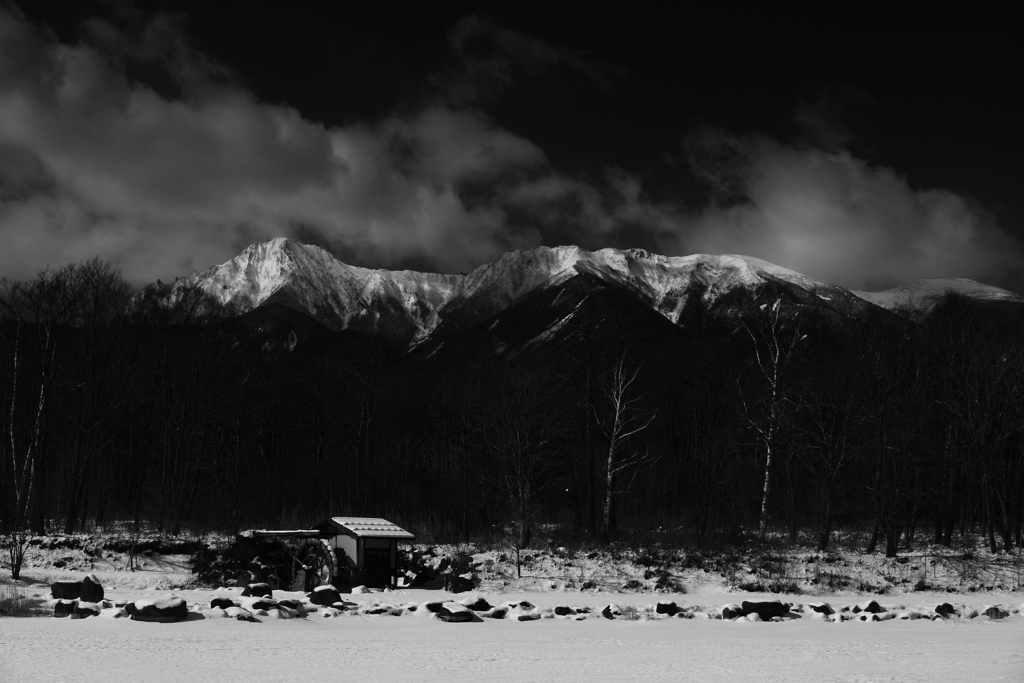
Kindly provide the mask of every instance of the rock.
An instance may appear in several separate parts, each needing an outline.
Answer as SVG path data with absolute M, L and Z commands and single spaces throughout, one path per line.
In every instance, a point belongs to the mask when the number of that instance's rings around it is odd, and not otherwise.
M 724 605 L 719 609 L 719 613 L 722 619 L 729 620 L 744 616 L 744 613 L 741 607 L 732 603 Z
M 77 600 L 63 599 L 58 599 L 54 604 L 53 617 L 60 618 L 67 617 L 72 614 L 77 606 L 78 602 Z
M 887 611 L 882 607 L 874 600 L 868 600 L 853 607 L 852 612 L 855 613 L 865 612 L 870 613 L 881 613 Z
M 921 613 L 914 610 L 905 610 L 896 614 L 896 618 L 902 620 L 916 620 L 921 618 Z
M 576 611 L 571 608 L 567 606 L 560 605 L 554 607 L 554 613 L 559 616 L 567 616 L 576 614 Z
M 263 597 L 256 597 L 242 602 L 242 607 L 251 611 L 260 610 L 268 610 L 278 608 L 278 604 L 276 600 L 270 599 Z
M 278 604 L 289 609 L 300 612 L 305 611 L 305 606 L 302 601 L 295 599 L 282 599 L 278 600 Z
M 480 614 L 479 616 L 494 619 L 505 619 L 507 616 L 509 611 L 507 607 L 495 607 L 490 610 L 486 612 Z
M 242 597 L 272 597 L 272 590 L 268 583 L 251 583 L 244 588 L 241 594 Z
M 473 611 L 486 611 L 491 609 L 492 607 L 486 600 L 481 597 L 474 598 L 468 598 L 458 602 Z
M 210 607 L 215 608 L 227 609 L 227 608 L 235 606 L 234 601 L 228 598 L 222 597 L 218 597 L 211 600 Z
M 97 603 L 103 600 L 104 596 L 104 590 L 95 574 L 90 574 L 83 578 L 81 582 L 81 592 L 80 596 L 83 601 L 93 603 Z
M 476 576 L 472 572 L 459 575 L 447 574 L 444 577 L 444 589 L 449 592 L 454 593 L 458 593 L 471 591 L 475 589 L 477 581 Z
M 441 605 L 436 614 L 439 620 L 450 623 L 458 623 L 471 621 L 473 618 L 473 612 L 465 606 L 454 602 L 448 602 Z
M 658 602 L 655 609 L 655 613 L 668 615 L 669 617 L 673 616 L 681 611 L 675 602 Z
M 76 599 L 81 597 L 82 587 L 82 581 L 58 580 L 51 585 L 51 594 L 54 599 Z
M 319 586 L 306 596 L 312 604 L 324 606 L 328 606 L 341 600 L 340 593 L 333 586 Z
M 621 610 L 619 606 L 613 603 L 611 603 L 603 608 L 601 612 L 603 617 L 610 620 L 622 615 L 621 614 Z
M 764 621 L 758 612 L 753 611 L 748 614 L 744 615 L 746 619 L 751 622 L 757 622 Z
M 741 608 L 744 616 L 748 616 L 754 613 L 758 614 L 760 620 L 769 621 L 774 617 L 781 617 L 786 615 L 789 610 L 789 605 L 777 600 L 772 601 L 760 601 L 756 602 L 746 601 L 742 601 Z
M 935 607 L 935 613 L 941 616 L 943 619 L 947 619 L 951 616 L 959 616 L 959 612 L 949 603 L 942 603 Z
M 542 616 L 539 612 L 531 612 L 517 615 L 516 619 L 521 622 L 537 620 L 540 620 Z
M 225 608 L 217 607 L 213 607 L 205 612 L 205 616 L 208 618 L 226 618 L 227 614 Z
M 131 619 L 137 621 L 167 623 L 176 622 L 185 619 L 188 613 L 186 602 L 182 598 L 173 596 L 162 599 L 153 599 L 139 600 L 129 603 L 125 607 L 126 612 L 130 615 Z
M 984 610 L 983 614 L 993 620 L 997 620 L 1009 617 L 1010 613 L 999 606 L 991 606 Z
M 93 616 L 99 616 L 101 609 L 97 603 L 93 602 L 79 601 L 75 606 L 70 616 L 73 619 L 78 619 Z
M 106 618 L 126 618 L 129 616 L 123 608 L 118 607 L 101 608 L 99 616 Z
M 816 602 L 805 605 L 814 612 L 828 616 L 836 612 L 827 602 Z
M 240 621 L 253 622 L 257 622 L 257 620 L 253 614 L 247 610 L 233 605 L 232 607 L 225 609 L 226 616 Z
M 426 602 L 420 607 L 430 613 L 438 613 L 444 603 L 442 602 Z
M 363 585 L 359 585 L 352 588 L 350 593 L 354 595 L 368 594 L 372 592 L 367 586 Z

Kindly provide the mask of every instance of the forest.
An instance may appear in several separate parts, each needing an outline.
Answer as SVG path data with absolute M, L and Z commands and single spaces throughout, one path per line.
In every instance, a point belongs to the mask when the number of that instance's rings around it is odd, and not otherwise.
M 701 549 L 774 534 L 812 533 L 817 549 L 825 550 L 837 528 L 866 528 L 870 551 L 893 556 L 917 538 L 948 545 L 965 534 L 983 533 L 993 552 L 1020 547 L 1024 506 L 1024 337 L 1019 313 L 995 315 L 963 297 L 953 297 L 924 317 L 823 315 L 768 287 L 730 303 L 725 315 L 693 310 L 678 326 L 652 327 L 596 305 L 558 340 L 505 352 L 464 344 L 449 354 L 400 353 L 353 333 L 332 331 L 284 306 L 265 306 L 244 314 L 219 305 L 198 289 L 153 286 L 136 291 L 110 263 L 96 259 L 40 272 L 30 280 L 0 280 L 0 528 L 12 547 L 32 533 L 81 531 L 114 523 L 149 523 L 169 534 L 191 529 L 303 528 L 331 515 L 384 516 L 422 538 L 445 543 L 500 535 L 525 548 L 540 525 L 552 525 L 595 543 L 641 536 Z

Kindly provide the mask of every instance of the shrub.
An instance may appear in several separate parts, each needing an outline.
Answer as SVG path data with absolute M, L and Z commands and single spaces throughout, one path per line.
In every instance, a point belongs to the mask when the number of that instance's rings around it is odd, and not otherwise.
M 623 620 L 633 621 L 640 620 L 641 616 L 641 612 L 633 605 L 623 605 L 619 607 L 621 612 L 619 618 Z

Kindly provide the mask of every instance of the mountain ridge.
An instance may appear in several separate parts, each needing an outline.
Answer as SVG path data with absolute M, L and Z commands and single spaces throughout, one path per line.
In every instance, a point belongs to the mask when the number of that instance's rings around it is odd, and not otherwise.
M 640 249 L 603 249 L 592 252 L 574 246 L 544 247 L 508 252 L 464 275 L 371 269 L 345 264 L 320 247 L 302 244 L 291 238 L 278 238 L 252 244 L 228 262 L 175 281 L 198 286 L 221 302 L 248 312 L 271 300 L 304 312 L 333 330 L 352 330 L 395 346 L 413 348 L 441 330 L 448 334 L 460 332 L 501 312 L 526 295 L 583 274 L 625 289 L 675 325 L 686 308 L 695 303 L 709 309 L 733 292 L 755 291 L 773 282 L 793 293 L 799 300 L 849 314 L 874 306 L 899 313 L 908 306 L 928 313 L 951 291 L 976 300 L 1024 305 L 1024 296 L 965 279 L 923 280 L 880 292 L 858 292 L 823 282 L 754 257 L 728 254 L 716 255 L 663 256 Z

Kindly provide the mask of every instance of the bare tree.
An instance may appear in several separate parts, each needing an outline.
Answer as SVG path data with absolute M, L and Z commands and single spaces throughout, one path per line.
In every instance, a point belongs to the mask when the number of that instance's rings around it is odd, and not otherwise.
M 19 578 L 33 508 L 39 511 L 34 525 L 42 532 L 43 509 L 40 499 L 42 484 L 48 476 L 45 448 L 46 424 L 51 410 L 53 387 L 66 330 L 72 321 L 75 293 L 69 285 L 75 268 L 68 266 L 62 268 L 41 270 L 33 280 L 24 282 L 0 278 L 0 329 L 10 353 L 10 382 L 6 397 L 3 444 L 10 474 L 10 491 L 13 498 L 9 520 L 3 520 L 9 529 L 8 548 L 13 579 Z
M 556 463 L 556 443 L 566 430 L 561 415 L 559 398 L 562 392 L 553 379 L 553 373 L 531 372 L 521 367 L 515 368 L 501 365 L 495 369 L 494 382 L 489 392 L 491 411 L 485 422 L 484 438 L 489 454 L 493 481 L 509 503 L 515 527 L 515 547 L 517 559 L 517 571 L 522 572 L 518 551 L 529 546 L 532 535 L 535 500 L 551 482 L 547 476 Z
M 792 321 L 782 315 L 782 297 L 778 297 L 772 304 L 760 304 L 759 314 L 753 320 L 745 319 L 742 324 L 753 345 L 755 363 L 754 374 L 760 386 L 758 390 L 744 392 L 741 387 L 740 395 L 744 411 L 749 427 L 753 430 L 764 453 L 764 477 L 759 526 L 759 537 L 763 540 L 767 531 L 768 507 L 772 481 L 771 477 L 772 461 L 786 416 L 786 412 L 791 402 L 787 395 L 789 375 L 796 360 L 798 347 L 807 336 L 802 330 L 799 320 Z M 750 401 L 745 394 L 751 394 Z
M 629 492 L 633 478 L 626 485 L 620 482 L 620 476 L 632 470 L 632 478 L 641 470 L 654 464 L 661 457 L 650 452 L 640 435 L 654 422 L 657 413 L 644 405 L 646 397 L 635 385 L 642 366 L 628 367 L 624 352 L 598 379 L 598 390 L 590 407 L 599 433 L 603 438 L 606 448 L 600 471 L 603 497 L 599 532 L 602 539 L 607 540 L 612 528 L 612 513 L 614 496 Z

